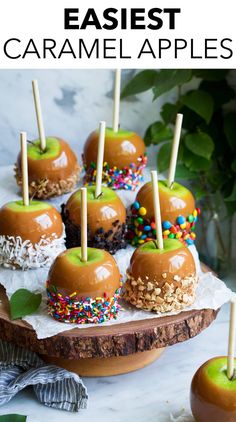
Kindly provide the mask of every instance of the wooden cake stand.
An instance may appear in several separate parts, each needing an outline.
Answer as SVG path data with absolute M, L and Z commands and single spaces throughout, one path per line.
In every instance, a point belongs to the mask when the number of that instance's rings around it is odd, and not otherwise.
M 189 339 L 195 336 L 210 325 L 215 318 L 218 312 L 211 309 L 197 310 L 182 312 L 177 315 L 143 320 L 109 326 L 69 330 L 49 338 L 39 340 L 32 326 L 21 320 L 11 321 L 9 317 L 9 305 L 4 288 L 0 286 L 0 339 L 10 342 L 38 353 L 47 362 L 55 364 L 77 373 L 82 376 L 106 376 L 130 372 L 146 366 L 158 358 L 163 352 L 164 348 Z

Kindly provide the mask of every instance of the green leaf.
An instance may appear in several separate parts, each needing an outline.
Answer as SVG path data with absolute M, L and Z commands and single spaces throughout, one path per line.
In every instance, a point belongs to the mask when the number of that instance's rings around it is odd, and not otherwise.
M 236 159 L 232 162 L 231 167 L 231 168 L 235 173 L 236 171 Z
M 0 422 L 25 422 L 27 418 L 27 416 L 20 415 L 16 414 L 9 414 L 7 415 L 1 415 L 0 418 Z
M 186 106 L 188 107 L 200 116 L 208 123 L 210 122 L 213 113 L 214 107 L 214 103 L 212 98 L 208 93 L 203 91 L 198 90 L 196 91 L 191 91 L 185 95 L 181 97 L 180 101 Z
M 188 82 L 191 78 L 192 74 L 192 70 L 182 69 L 177 70 L 175 69 L 164 69 L 159 71 L 155 80 L 155 86 L 153 89 L 154 96 L 153 100 L 154 100 L 159 97 L 163 94 L 178 86 Z
M 178 104 L 165 103 L 162 107 L 162 109 L 160 113 L 162 118 L 166 124 L 173 123 L 175 122 L 176 114 L 178 113 L 180 105 Z
M 181 164 L 177 164 L 176 168 L 176 172 L 175 175 L 176 179 L 193 179 L 199 176 L 197 175 L 199 174 L 195 174 L 195 173 L 190 171 L 183 163 L 179 163 Z
M 228 84 L 226 80 L 221 80 L 223 81 L 204 81 L 200 83 L 199 89 L 209 93 L 213 99 L 214 103 L 214 108 L 215 110 L 219 109 L 222 105 L 228 103 L 231 99 L 235 98 L 235 92 Z
M 157 121 L 149 126 L 144 137 L 145 144 L 148 146 L 151 144 L 158 144 L 162 142 L 173 138 L 173 131 L 162 123 L 161 121 Z
M 232 113 L 229 113 L 224 116 L 224 129 L 228 143 L 232 150 L 232 151 L 236 152 L 236 113 Z
M 171 146 L 171 142 L 165 142 L 161 147 L 157 155 L 157 163 L 158 171 L 161 172 L 162 172 L 168 169 L 170 161 L 171 150 L 172 144 Z
M 207 134 L 202 132 L 197 132 L 199 133 L 191 133 L 186 135 L 184 140 L 186 146 L 192 153 L 204 158 L 208 161 L 210 159 L 214 150 L 214 144 L 211 137 Z
M 143 92 L 148 90 L 152 88 L 155 82 L 155 79 L 158 73 L 156 70 L 146 70 L 142 71 L 136 75 L 126 84 L 121 93 L 121 98 L 123 98 Z
M 193 75 L 199 78 L 204 79 L 210 81 L 219 81 L 225 78 L 229 71 L 230 70 L 222 69 L 195 69 L 191 72 L 193 72 Z
M 225 199 L 226 202 L 236 202 L 236 181 L 235 181 L 231 194 L 226 198 Z M 236 212 L 236 209 L 235 210 Z
M 212 161 L 207 160 L 207 159 L 196 155 L 190 151 L 185 147 L 183 154 L 182 161 L 189 170 L 193 172 L 208 171 L 212 166 Z
M 31 292 L 26 289 L 19 289 L 11 296 L 10 301 L 10 307 L 11 319 L 13 320 L 24 317 L 24 316 L 29 315 L 36 311 L 40 305 L 42 299 L 42 295 L 40 294 L 36 294 Z

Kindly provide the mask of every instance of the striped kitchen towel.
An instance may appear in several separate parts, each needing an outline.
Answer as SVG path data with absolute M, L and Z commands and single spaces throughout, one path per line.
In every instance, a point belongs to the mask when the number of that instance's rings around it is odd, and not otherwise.
M 79 376 L 66 370 L 53 365 L 46 365 L 35 353 L 6 342 L 0 341 L 0 405 L 7 403 L 21 390 L 28 386 L 32 386 L 39 401 L 47 406 L 63 410 L 74 412 L 87 408 L 88 397 L 86 388 Z

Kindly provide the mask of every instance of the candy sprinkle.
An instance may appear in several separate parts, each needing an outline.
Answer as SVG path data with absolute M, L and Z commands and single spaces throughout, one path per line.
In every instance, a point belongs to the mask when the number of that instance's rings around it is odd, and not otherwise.
M 82 324 L 87 324 L 92 323 L 97 324 L 105 322 L 112 319 L 116 319 L 119 311 L 121 307 L 118 302 L 120 295 L 121 287 L 115 291 L 114 297 L 109 298 L 106 292 L 104 292 L 103 297 L 98 297 L 94 299 L 88 297 L 80 299 L 75 292 L 69 295 L 64 296 L 57 290 L 56 286 L 52 286 L 47 283 L 48 309 L 48 313 L 55 319 L 60 322 Z
M 156 226 L 154 220 L 154 218 L 150 219 L 146 218 L 147 210 L 136 200 L 131 207 L 130 214 L 128 218 L 128 232 L 127 237 L 129 242 L 134 246 L 138 246 L 143 243 L 151 240 L 156 238 Z M 162 233 L 164 239 L 168 238 L 177 239 L 184 242 L 187 245 L 193 245 L 197 235 L 193 233 L 195 229 L 195 225 L 200 214 L 200 209 L 196 208 L 192 213 L 186 217 L 181 215 L 178 216 L 175 223 L 173 224 L 169 221 L 162 221 Z
M 129 167 L 117 168 L 116 166 L 112 168 L 105 161 L 103 165 L 103 170 L 102 181 L 104 186 L 107 186 L 115 190 L 122 189 L 134 191 L 140 184 L 143 180 L 143 171 L 147 164 L 147 158 L 146 153 L 138 158 L 137 163 L 130 163 Z M 92 185 L 96 183 L 96 163 L 91 162 L 89 166 L 86 165 L 82 156 L 84 164 L 84 168 L 86 173 L 84 179 L 85 185 Z

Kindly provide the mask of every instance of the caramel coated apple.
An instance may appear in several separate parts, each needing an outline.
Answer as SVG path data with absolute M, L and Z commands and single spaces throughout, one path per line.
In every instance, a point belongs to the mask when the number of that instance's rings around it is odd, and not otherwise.
M 120 286 L 120 273 L 117 265 L 113 257 L 107 252 L 103 250 L 92 248 L 88 248 L 88 258 L 87 262 L 82 262 L 81 257 L 81 248 L 73 248 L 67 250 L 59 255 L 54 262 L 49 272 L 48 289 L 53 286 L 56 286 L 58 292 L 59 292 L 63 295 L 73 293 L 75 292 L 79 299 L 88 297 L 94 299 L 100 297 L 104 297 L 104 293 L 106 293 L 107 297 L 111 298 Z
M 126 218 L 126 210 L 122 202 L 116 193 L 111 189 L 103 187 L 102 194 L 99 198 L 95 198 L 95 186 L 91 186 L 87 188 L 87 216 L 89 231 L 92 236 L 96 235 L 97 230 L 103 228 L 104 232 L 112 231 L 111 235 L 115 233 L 118 227 L 115 223 L 118 221 L 120 225 L 125 224 Z M 79 189 L 69 199 L 65 208 L 65 214 L 67 214 L 70 221 L 76 226 L 80 226 L 81 222 L 81 194 Z
M 46 199 L 64 194 L 73 190 L 78 182 L 80 169 L 75 155 L 68 144 L 64 140 L 54 137 L 46 137 L 46 150 L 42 153 L 40 146 L 40 141 L 38 140 L 28 143 L 27 150 L 28 162 L 29 184 L 29 195 L 39 199 Z M 22 183 L 21 157 L 19 153 L 15 170 L 15 175 L 17 183 L 21 187 Z
M 104 162 L 107 162 L 110 168 L 116 167 L 121 170 L 124 167 L 129 167 L 132 163 L 136 164 L 139 157 L 144 155 L 145 151 L 145 146 L 144 142 L 140 136 L 134 132 L 126 131 L 121 129 L 120 128 L 118 132 L 114 132 L 112 129 L 108 128 L 106 130 L 105 142 L 104 157 Z M 85 164 L 90 167 L 91 162 L 96 164 L 97 160 L 98 143 L 99 135 L 97 130 L 90 134 L 85 144 L 83 156 Z
M 150 241 L 137 248 L 131 257 L 130 266 L 127 272 L 127 279 L 125 284 L 123 298 L 138 308 L 158 312 L 166 312 L 183 309 L 193 303 L 195 297 L 195 293 L 197 282 L 196 268 L 192 254 L 184 244 L 175 239 L 166 239 L 162 250 L 158 249 L 155 241 Z
M 158 183 L 162 221 L 168 221 L 173 224 L 175 224 L 177 219 L 180 215 L 186 217 L 192 214 L 195 208 L 195 201 L 193 196 L 191 192 L 186 188 L 178 183 L 174 183 L 172 188 L 167 187 L 167 181 L 159 181 Z M 146 217 L 151 219 L 154 215 L 153 198 L 152 186 L 152 182 L 148 182 L 141 188 L 137 195 L 136 199 L 140 204 L 140 206 L 146 208 Z
M 209 360 L 198 369 L 193 378 L 191 386 L 191 409 L 196 422 L 236 422 L 236 379 L 229 380 L 227 376 L 227 357 L 216 357 Z
M 22 241 L 29 240 L 33 245 L 37 244 L 41 240 L 42 236 L 46 239 L 57 238 L 61 237 L 63 232 L 63 228 L 61 216 L 55 208 L 49 204 L 37 201 L 30 201 L 29 206 L 25 206 L 22 201 L 17 201 L 13 202 L 10 202 L 4 205 L 0 210 L 0 235 L 8 237 L 14 236 L 14 238 L 21 237 Z

